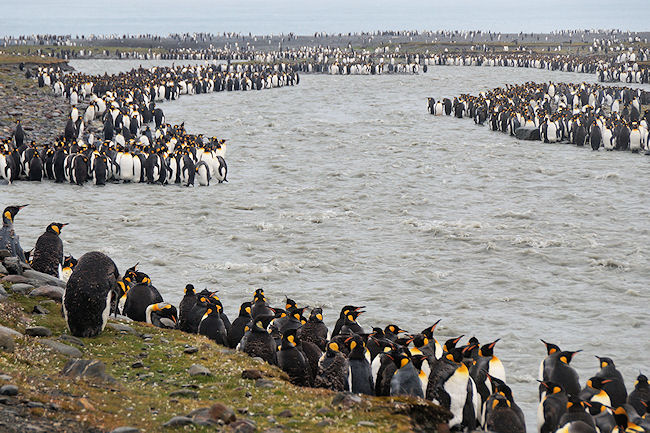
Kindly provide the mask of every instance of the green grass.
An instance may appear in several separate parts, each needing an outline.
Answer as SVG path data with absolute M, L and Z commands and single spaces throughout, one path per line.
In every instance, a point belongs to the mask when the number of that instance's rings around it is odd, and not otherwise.
M 367 398 L 358 406 L 348 409 L 330 407 L 334 393 L 327 390 L 295 387 L 286 381 L 286 375 L 279 369 L 253 360 L 246 355 L 227 350 L 200 336 L 156 328 L 145 324 L 131 323 L 139 333 L 152 335 L 150 341 L 133 334 L 122 334 L 108 328 L 98 337 L 83 339 L 85 346 L 81 348 L 84 359 L 98 359 L 105 363 L 107 372 L 118 381 L 110 383 L 68 379 L 59 375 L 68 358 L 38 344 L 38 338 L 27 337 L 16 339 L 15 353 L 0 352 L 0 371 L 11 375 L 21 390 L 20 398 L 58 404 L 63 410 L 54 413 L 32 408 L 35 413 L 45 416 L 71 418 L 108 430 L 123 425 L 130 425 L 148 431 L 161 431 L 161 425 L 175 415 L 184 415 L 195 409 L 221 402 L 235 410 L 244 409 L 249 413 L 237 416 L 255 420 L 259 431 L 276 425 L 266 417 L 273 417 L 285 427 L 285 431 L 316 432 L 354 431 L 359 432 L 383 431 L 400 432 L 411 431 L 411 419 L 407 414 L 422 401 L 413 405 L 411 400 L 387 398 Z M 0 304 L 0 324 L 22 331 L 28 326 L 45 325 L 53 331 L 52 340 L 67 332 L 59 304 L 43 304 L 51 313 L 46 315 L 31 315 L 32 308 L 41 301 L 13 294 L 8 302 Z M 245 368 L 257 368 L 276 385 L 271 389 L 256 388 L 253 381 L 240 378 Z M 194 363 L 202 364 L 214 374 L 210 377 L 191 378 L 186 370 Z M 169 392 L 187 388 L 198 392 L 200 398 L 169 397 Z M 199 352 L 190 355 L 183 353 L 186 344 L 199 347 Z M 291 418 L 280 418 L 277 414 L 288 408 L 295 415 Z M 361 421 L 371 421 L 377 425 L 373 428 L 356 426 Z M 332 408 L 326 417 L 316 412 L 323 407 Z M 315 425 L 327 417 L 332 425 L 322 427 Z M 135 361 L 142 361 L 144 368 L 130 368 Z M 191 427 L 191 431 L 214 431 L 204 427 Z M 438 410 L 434 404 L 425 403 L 425 410 Z M 187 431 L 180 428 L 168 431 Z
M 126 45 L 122 46 L 96 46 L 90 45 L 86 46 L 82 45 L 74 46 L 31 45 L 17 45 L 15 46 L 8 46 L 1 49 L 0 52 L 8 54 L 23 55 L 36 55 L 39 51 L 43 53 L 50 53 L 71 52 L 78 53 L 82 50 L 88 52 L 90 49 L 95 57 L 102 55 L 105 50 L 109 51 L 113 55 L 118 50 L 122 52 L 136 52 L 141 54 L 150 53 L 154 53 L 159 54 L 168 52 L 168 50 L 160 48 L 132 47 Z
M 6 54 L 0 50 L 0 65 L 9 65 L 22 63 L 48 64 L 48 65 L 53 64 L 65 63 L 67 61 L 60 59 L 48 57 L 42 57 L 35 55 L 22 55 Z

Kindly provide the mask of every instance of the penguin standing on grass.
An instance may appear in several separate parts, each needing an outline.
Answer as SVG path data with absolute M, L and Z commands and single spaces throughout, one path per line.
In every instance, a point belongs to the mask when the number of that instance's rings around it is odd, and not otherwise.
M 217 301 L 219 303 L 210 304 L 199 325 L 198 330 L 200 335 L 204 335 L 211 339 L 217 343 L 226 346 L 228 345 L 227 335 L 227 331 L 223 321 L 221 318 L 221 313 L 222 307 L 221 303 Z
M 396 366 L 397 370 L 391 379 L 390 392 L 390 396 L 398 396 L 403 395 L 424 398 L 424 393 L 418 370 L 413 363 L 411 358 L 407 352 L 403 351 L 393 360 Z M 388 357 L 393 357 L 389 353 Z
M 349 390 L 354 393 L 370 395 L 374 395 L 374 385 L 370 363 L 366 354 L 367 352 L 363 337 L 356 334 L 346 340 L 350 350 L 348 357 L 349 369 L 348 379 L 349 383 Z
M 326 388 L 335 391 L 344 391 L 349 390 L 348 376 L 349 372 L 348 359 L 340 352 L 338 344 L 334 342 L 330 342 L 325 353 L 324 353 L 319 361 L 318 368 L 318 373 L 314 383 L 314 387 Z
M 241 304 L 238 317 L 234 320 L 228 333 L 228 346 L 231 348 L 236 348 L 243 336 L 245 332 L 245 327 L 250 323 L 252 319 L 251 314 L 251 302 L 245 302 Z
M 312 376 L 309 362 L 301 350 L 298 350 L 297 329 L 291 329 L 283 334 L 280 350 L 277 353 L 277 362 L 279 367 L 289 375 L 292 384 L 299 386 L 310 386 L 312 381 Z
M 190 333 L 194 333 L 197 331 L 190 328 L 188 319 L 190 312 L 196 303 L 197 301 L 197 297 L 194 286 L 191 284 L 187 284 L 184 291 L 184 296 L 181 301 L 178 308 L 179 312 L 179 323 L 178 327 L 181 331 Z
M 60 237 L 61 229 L 68 223 L 51 223 L 46 229 L 45 233 L 40 236 L 37 241 L 33 252 L 33 256 L 31 266 L 35 270 L 58 278 L 63 264 L 63 245 Z
M 15 233 L 13 225 L 14 220 L 19 211 L 29 205 L 24 205 L 20 206 L 9 206 L 4 209 L 2 217 L 2 227 L 0 230 L 0 248 L 8 250 L 11 256 L 16 257 L 23 262 L 26 262 L 25 255 L 19 241 L 19 236 Z
M 71 334 L 77 337 L 93 337 L 99 335 L 107 323 L 111 308 L 112 295 L 117 288 L 117 282 L 119 278 L 119 272 L 114 262 L 105 254 L 98 252 L 89 252 L 82 256 L 75 267 L 67 283 L 62 301 L 64 317 Z
M 243 338 L 239 349 L 252 357 L 259 357 L 271 365 L 276 365 L 276 344 L 274 338 L 267 332 L 268 320 L 266 326 L 262 320 L 255 320 L 252 329 L 248 331 Z
M 314 308 L 311 312 L 308 320 L 298 331 L 298 336 L 302 342 L 310 342 L 315 344 L 322 351 L 326 351 L 328 329 L 323 320 L 322 308 Z

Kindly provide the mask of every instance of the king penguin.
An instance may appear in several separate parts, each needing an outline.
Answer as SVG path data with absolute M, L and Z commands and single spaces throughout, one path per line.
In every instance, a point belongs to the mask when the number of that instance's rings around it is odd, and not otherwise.
M 369 353 L 367 356 L 367 351 L 363 337 L 355 334 L 347 339 L 346 342 L 349 346 L 350 350 L 348 357 L 349 369 L 348 380 L 349 384 L 348 386 L 350 391 L 357 394 L 374 395 L 374 384 L 369 359 Z
M 160 328 L 175 329 L 178 323 L 177 312 L 176 307 L 168 303 L 163 302 L 149 305 L 145 312 L 146 318 L 146 322 Z
M 298 331 L 298 337 L 303 342 L 309 342 L 313 343 L 322 351 L 326 351 L 327 341 L 328 329 L 323 320 L 323 313 L 322 308 L 314 308 L 311 312 L 308 320 Z
M 603 390 L 608 394 L 611 400 L 611 405 L 614 407 L 618 407 L 626 403 L 627 399 L 627 392 L 623 378 L 620 372 L 616 368 L 612 359 L 605 357 L 600 357 L 596 356 L 600 364 L 600 370 L 595 376 L 608 380 L 603 386 Z
M 218 302 L 209 306 L 206 312 L 203 316 L 199 324 L 198 331 L 200 335 L 204 335 L 219 344 L 226 346 L 228 346 L 227 331 L 221 316 L 222 307 L 220 302 Z
M 495 394 L 493 399 L 490 400 L 490 409 L 486 417 L 485 426 L 486 431 L 497 433 L 526 433 L 525 424 L 518 413 L 513 407 L 513 403 L 503 394 Z
M 277 353 L 277 362 L 278 366 L 289 375 L 291 383 L 298 386 L 311 386 L 312 375 L 309 362 L 301 350 L 298 350 L 297 329 L 290 329 L 282 335 L 282 339 L 280 349 Z
M 2 217 L 2 227 L 0 230 L 0 248 L 8 250 L 10 255 L 17 258 L 23 262 L 26 262 L 25 255 L 19 241 L 19 237 L 15 232 L 13 225 L 14 220 L 19 211 L 29 205 L 24 205 L 20 206 L 9 206 L 4 209 Z
M 319 361 L 318 368 L 318 373 L 314 383 L 316 387 L 324 388 L 336 391 L 344 391 L 349 390 L 348 380 L 349 368 L 347 359 L 340 351 L 337 343 L 330 342 L 325 352 Z
M 245 327 L 250 323 L 252 319 L 251 314 L 251 302 L 245 302 L 241 304 L 238 317 L 234 320 L 228 333 L 228 346 L 232 348 L 236 348 L 243 336 L 245 332 Z
M 424 394 L 421 381 L 419 376 L 419 372 L 408 353 L 404 351 L 401 351 L 397 358 L 393 360 L 396 366 L 397 370 L 391 379 L 390 384 L 390 396 L 410 396 L 424 398 Z M 388 356 L 391 357 L 390 353 Z
M 274 339 L 268 332 L 265 324 L 262 320 L 256 319 L 253 324 L 252 329 L 248 331 L 243 338 L 240 346 L 240 350 L 252 357 L 259 357 L 271 365 L 276 365 L 276 344 Z
M 194 286 L 191 284 L 187 284 L 184 290 L 184 295 L 179 305 L 179 323 L 178 327 L 181 331 L 191 333 L 196 333 L 197 329 L 192 329 L 189 318 L 190 313 L 197 301 L 197 297 Z
M 650 412 L 650 410 L 647 406 L 650 402 L 650 387 L 647 376 L 643 374 L 639 374 L 635 382 L 635 387 L 633 391 L 629 394 L 627 402 L 629 405 L 633 406 L 637 413 L 642 414 L 647 411 Z
M 101 252 L 89 252 L 82 256 L 75 267 L 67 283 L 62 301 L 64 317 L 71 334 L 77 337 L 93 337 L 99 335 L 107 323 L 110 312 L 113 291 L 117 289 L 117 283 L 119 276 L 119 272 L 113 260 Z
M 549 375 L 550 381 L 560 385 L 569 395 L 578 395 L 581 389 L 578 374 L 574 368 L 569 365 L 573 357 L 581 351 L 563 351 L 558 353 L 558 360 L 555 364 Z
M 558 384 L 547 381 L 541 381 L 540 384 L 545 387 L 546 391 L 538 407 L 537 416 L 537 425 L 539 433 L 553 433 L 559 426 L 560 419 L 566 410 L 566 406 L 568 401 L 568 397 L 564 389 Z
M 40 236 L 37 241 L 33 253 L 33 258 L 31 263 L 32 269 L 58 278 L 60 270 L 63 264 L 63 245 L 59 235 L 62 228 L 68 223 L 51 223 L 46 229 L 45 233 Z

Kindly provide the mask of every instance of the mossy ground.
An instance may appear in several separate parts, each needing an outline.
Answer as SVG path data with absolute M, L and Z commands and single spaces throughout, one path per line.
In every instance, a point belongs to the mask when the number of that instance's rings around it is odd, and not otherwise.
M 401 432 L 412 431 L 411 417 L 407 416 L 409 404 L 403 399 L 381 398 L 366 398 L 359 405 L 345 409 L 331 406 L 334 393 L 327 390 L 296 387 L 285 381 L 286 375 L 277 368 L 255 361 L 246 355 L 230 351 L 201 336 L 185 334 L 179 331 L 163 330 L 141 323 L 129 323 L 139 333 L 149 335 L 146 339 L 139 335 L 121 333 L 107 327 L 99 337 L 83 339 L 83 358 L 104 361 L 108 374 L 117 380 L 113 383 L 64 377 L 61 372 L 68 358 L 40 344 L 37 337 L 17 338 L 15 353 L 0 352 L 0 371 L 12 376 L 12 382 L 19 387 L 21 398 L 59 405 L 62 409 L 56 413 L 33 408 L 34 414 L 51 417 L 66 417 L 107 430 L 120 426 L 128 425 L 140 428 L 144 431 L 161 431 L 163 423 L 176 415 L 184 415 L 195 409 L 219 402 L 246 413 L 236 415 L 256 421 L 259 431 L 282 424 L 285 431 L 316 432 L 331 432 L 350 431 L 361 432 L 380 431 Z M 0 303 L 0 324 L 22 331 L 28 326 L 42 325 L 52 329 L 54 339 L 67 332 L 59 303 L 40 304 L 51 312 L 46 315 L 31 314 L 35 305 L 44 300 L 12 294 L 8 302 Z M 258 388 L 252 380 L 241 379 L 241 371 L 255 367 L 274 382 L 275 388 Z M 200 364 L 210 369 L 214 376 L 190 378 L 188 368 L 193 364 Z M 198 398 L 169 397 L 170 392 L 186 389 L 198 392 Z M 168 431 L 211 431 L 208 427 L 180 427 Z M 196 354 L 184 354 L 185 344 L 200 348 Z M 288 408 L 293 415 L 290 419 L 277 415 Z M 360 421 L 371 421 L 375 427 L 359 427 Z M 326 418 L 332 421 L 329 426 L 316 426 Z M 135 361 L 142 361 L 144 368 L 131 368 Z M 322 408 L 331 409 L 328 414 L 317 413 Z

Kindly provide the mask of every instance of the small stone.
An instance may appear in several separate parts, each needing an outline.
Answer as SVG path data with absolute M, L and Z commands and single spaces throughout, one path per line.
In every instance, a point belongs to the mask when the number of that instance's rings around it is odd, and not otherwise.
M 170 342 L 170 341 L 164 338 L 160 338 L 160 342 L 163 344 L 169 344 Z
M 287 410 L 284 410 L 277 415 L 280 417 L 288 418 L 293 417 L 293 416 L 292 412 L 289 409 L 285 409 Z
M 29 401 L 28 403 L 27 401 L 27 407 L 32 408 L 42 408 L 46 406 L 43 403 L 39 402 L 37 402 Z
M 193 364 L 188 370 L 190 376 L 212 376 L 212 373 L 205 367 L 199 364 Z
M 332 400 L 332 405 L 340 405 L 346 407 L 350 407 L 355 405 L 361 403 L 362 399 L 359 395 L 354 394 L 347 392 L 341 392 L 336 394 Z
M 53 340 L 44 339 L 39 342 L 53 349 L 58 352 L 63 354 L 74 358 L 78 358 L 82 356 L 82 352 L 78 349 Z
M 25 269 L 22 275 L 30 280 L 30 284 L 31 283 L 38 287 L 41 286 L 57 286 L 62 288 L 66 288 L 66 283 L 56 277 L 43 273 L 29 269 Z
M 330 419 L 324 419 L 320 421 L 315 425 L 319 427 L 324 427 L 332 425 L 332 420 Z
M 248 390 L 245 394 L 245 397 L 248 398 L 252 397 L 252 392 L 251 394 Z
M 67 334 L 63 334 L 59 337 L 59 341 L 60 340 L 80 346 L 84 348 L 85 345 L 82 340 L 76 337 Z
M 135 330 L 135 329 L 128 325 L 123 324 L 119 323 L 108 323 L 107 326 L 116 331 L 120 332 L 124 332 L 132 334 L 138 334 Z
M 40 305 L 35 305 L 32 312 L 34 314 L 38 314 L 42 315 L 49 314 L 49 310 L 45 308 Z
M 220 420 L 224 422 L 225 424 L 229 424 L 236 421 L 236 416 L 234 411 L 229 407 L 221 403 L 215 403 L 209 410 L 209 414 L 210 418 L 216 421 Z
M 139 433 L 140 431 L 139 429 L 132 427 L 125 426 L 123 427 L 119 427 L 111 431 L 110 433 Z
M 23 275 L 23 269 L 22 265 L 20 261 L 17 257 L 8 257 L 3 260 L 4 266 L 10 274 L 17 275 Z M 20 281 L 21 282 L 27 282 L 30 280 Z M 17 281 L 11 281 L 14 282 L 19 282 Z
M 238 408 L 237 411 L 240 414 L 247 414 L 248 412 L 248 408 Z
M 14 284 L 24 284 L 28 283 L 29 280 L 27 278 L 20 275 L 7 275 L 0 280 L 0 282 L 4 283 L 7 282 Z
M 147 379 L 153 377 L 154 377 L 154 373 L 148 372 L 150 373 L 142 373 L 138 374 L 138 378 L 141 380 Z
M 266 418 L 268 422 L 273 424 L 277 422 L 276 418 L 272 416 L 267 416 L 267 418 Z
M 234 422 L 230 425 L 233 433 L 252 433 L 257 430 L 257 426 L 255 422 L 251 420 L 247 419 L 243 419 Z
M 10 375 L 4 374 L 0 374 L 0 380 L 4 381 L 8 381 L 12 380 L 12 377 Z
M 185 348 L 183 352 L 187 354 L 192 354 L 197 353 L 199 349 L 198 348 L 193 346 L 188 346 L 190 347 Z
M 17 284 L 13 284 L 10 288 L 11 291 L 18 294 L 25 295 L 35 288 L 31 284 L 21 283 L 15 283 Z
M 261 371 L 256 369 L 246 369 L 242 371 L 241 377 L 244 379 L 257 380 L 263 378 L 263 375 Z
M 18 393 L 18 387 L 14 385 L 3 385 L 0 389 L 0 395 L 9 396 L 16 396 Z
M 137 361 L 132 364 L 131 363 L 131 368 L 143 368 L 144 366 L 144 365 L 141 361 Z
M 376 425 L 374 422 L 368 421 L 361 421 L 356 424 L 360 427 L 376 427 Z
M 258 388 L 271 389 L 275 388 L 275 387 L 274 383 L 270 380 L 266 379 L 257 379 L 255 383 L 255 387 Z
M 33 289 L 29 294 L 30 297 L 45 297 L 56 301 L 61 303 L 64 291 L 61 287 L 50 285 L 46 285 Z
M 0 260 L 2 260 L 8 257 L 11 257 L 11 254 L 9 250 L 5 249 L 0 249 Z
M 172 418 L 167 422 L 163 424 L 163 427 L 177 427 L 182 426 L 189 425 L 193 423 L 193 421 L 191 418 L 183 416 L 176 416 Z
M 321 407 L 317 412 L 317 414 L 321 415 L 326 416 L 330 414 L 331 414 L 331 409 L 327 407 Z
M 0 331 L 0 350 L 10 353 L 13 353 L 15 348 L 15 336 L 7 332 Z
M 170 393 L 169 396 L 171 397 L 192 398 L 197 399 L 199 398 L 199 394 L 197 391 L 193 391 L 188 389 L 185 389 L 181 390 L 177 390 Z
M 274 427 L 272 428 L 266 429 L 261 433 L 283 433 L 283 429 L 282 429 L 278 427 Z
M 32 327 L 29 327 L 25 329 L 25 335 L 39 337 L 48 337 L 52 335 L 52 331 L 48 328 L 43 326 L 36 326 Z
M 96 360 L 73 359 L 68 361 L 65 365 L 61 373 L 66 376 L 90 378 L 96 378 L 109 381 L 115 381 L 115 379 L 105 373 L 105 365 L 103 362 Z
M 10 328 L 3 326 L 0 325 L 0 334 L 4 333 L 9 334 L 15 337 L 21 337 L 24 335 L 19 332 L 11 328 Z
M 153 339 L 153 335 L 149 334 L 143 334 L 140 336 L 143 340 L 147 341 Z

